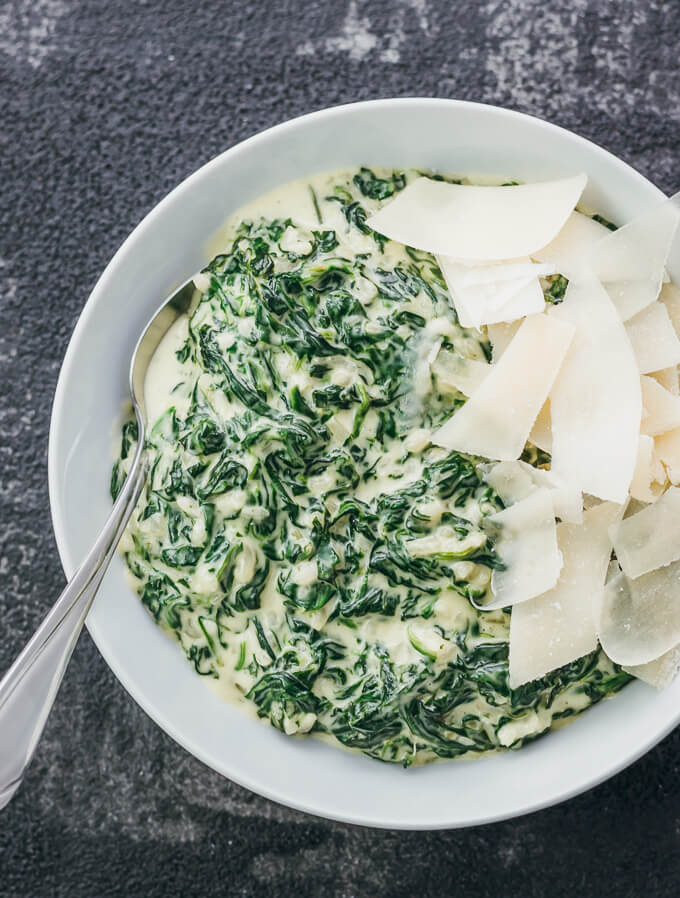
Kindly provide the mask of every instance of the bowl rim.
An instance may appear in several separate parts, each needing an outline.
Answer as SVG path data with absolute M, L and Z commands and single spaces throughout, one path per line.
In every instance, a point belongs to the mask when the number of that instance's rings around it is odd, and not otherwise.
M 468 109 L 510 120 L 527 120 L 535 127 L 554 132 L 594 151 L 610 165 L 624 170 L 627 177 L 637 180 L 663 198 L 666 194 L 630 165 L 600 145 L 566 128 L 529 114 L 485 103 L 445 98 L 408 96 L 357 101 L 323 108 L 289 119 L 260 131 L 219 153 L 186 177 L 147 212 L 118 248 L 91 290 L 74 327 L 60 368 L 51 411 L 48 441 L 48 485 L 51 519 L 60 560 L 66 576 L 70 579 L 77 566 L 67 543 L 64 508 L 58 487 L 57 448 L 64 407 L 68 401 L 66 385 L 75 362 L 77 348 L 93 314 L 96 299 L 114 277 L 118 262 L 131 244 L 155 225 L 156 218 L 179 195 L 190 190 L 228 157 L 311 119 L 321 120 L 342 115 L 348 110 L 363 107 L 368 110 L 411 105 Z M 667 736 L 680 720 L 680 711 L 629 754 L 591 775 L 575 786 L 554 795 L 520 804 L 512 812 L 484 813 L 465 822 L 443 821 L 400 823 L 363 814 L 335 813 L 320 805 L 298 800 L 283 787 L 276 789 L 263 787 L 257 780 L 242 774 L 225 773 L 217 768 L 200 744 L 185 736 L 144 697 L 140 686 L 119 669 L 107 645 L 106 634 L 87 616 L 86 626 L 98 650 L 122 686 L 147 715 L 176 742 L 211 769 L 253 792 L 277 803 L 321 818 L 357 825 L 388 829 L 413 830 L 437 830 L 483 825 L 522 816 L 565 801 L 591 789 L 628 767 Z

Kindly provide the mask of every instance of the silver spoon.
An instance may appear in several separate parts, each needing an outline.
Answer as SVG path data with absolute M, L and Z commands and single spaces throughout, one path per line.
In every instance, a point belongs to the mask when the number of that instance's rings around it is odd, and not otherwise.
M 111 513 L 93 547 L 30 640 L 0 682 L 0 810 L 7 805 L 19 787 L 36 748 L 82 626 L 146 480 L 147 467 L 143 452 L 146 428 L 146 408 L 144 398 L 144 383 L 149 363 L 162 338 L 177 318 L 188 311 L 195 291 L 192 278 L 163 303 L 145 327 L 132 355 L 129 377 L 129 386 L 138 428 L 137 448 L 123 487 L 115 502 Z

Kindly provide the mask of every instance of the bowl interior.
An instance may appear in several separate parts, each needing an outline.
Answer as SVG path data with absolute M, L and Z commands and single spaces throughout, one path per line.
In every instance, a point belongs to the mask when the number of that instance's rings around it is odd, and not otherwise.
M 127 370 L 131 352 L 141 328 L 164 296 L 207 262 L 209 240 L 236 208 L 278 185 L 312 173 L 355 165 L 413 166 L 450 172 L 490 174 L 532 181 L 584 171 L 590 176 L 584 202 L 613 221 L 624 221 L 660 199 L 660 191 L 618 159 L 575 135 L 527 116 L 492 107 L 454 101 L 413 99 L 369 102 L 322 111 L 273 128 L 229 150 L 199 170 L 161 202 L 124 243 L 97 284 L 76 327 L 61 372 L 52 418 L 49 464 L 50 492 L 57 542 L 65 570 L 70 576 L 109 513 L 108 480 L 123 400 L 127 397 Z M 88 619 L 88 628 L 109 665 L 146 712 L 183 746 L 218 771 L 261 794 L 297 808 L 346 821 L 379 826 L 425 828 L 471 825 L 516 815 L 572 796 L 620 769 L 658 741 L 680 718 L 680 681 L 660 694 L 638 682 L 580 717 L 573 724 L 521 750 L 470 762 L 442 763 L 406 771 L 308 739 L 290 739 L 222 702 L 198 678 L 177 646 L 161 633 L 125 582 L 122 560 L 115 558 Z M 675 251 L 671 272 L 680 279 L 680 253 Z

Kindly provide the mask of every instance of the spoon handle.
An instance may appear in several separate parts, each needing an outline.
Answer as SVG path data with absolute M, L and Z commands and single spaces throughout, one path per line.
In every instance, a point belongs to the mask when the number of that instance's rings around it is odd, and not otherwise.
M 142 457 L 144 440 L 140 440 L 128 475 L 105 526 L 91 550 L 26 646 L 0 681 L 0 809 L 7 805 L 19 787 L 41 735 L 72 652 L 90 607 L 143 487 L 146 477 L 146 464 Z

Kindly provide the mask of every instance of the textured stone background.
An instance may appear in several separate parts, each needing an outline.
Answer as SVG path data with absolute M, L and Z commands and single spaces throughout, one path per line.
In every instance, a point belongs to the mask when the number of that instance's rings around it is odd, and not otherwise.
M 680 3 L 643 0 L 493 0 L 483 3 L 442 0 L 368 0 L 237 2 L 165 0 L 8 0 L 0 6 L 1 191 L 0 220 L 0 671 L 6 667 L 64 583 L 49 523 L 46 469 L 48 421 L 55 383 L 71 330 L 95 280 L 124 237 L 168 190 L 216 153 L 262 128 L 319 107 L 375 96 L 430 95 L 486 101 L 537 114 L 593 139 L 626 159 L 668 192 L 680 188 Z M 590 793 L 563 805 L 516 821 L 466 831 L 412 834 L 372 831 L 327 823 L 269 803 L 220 778 L 174 744 L 132 703 L 84 634 L 24 787 L 0 821 L 0 894 L 2 898 L 227 895 L 441 896 L 676 896 L 680 879 L 680 731 L 627 771 Z

